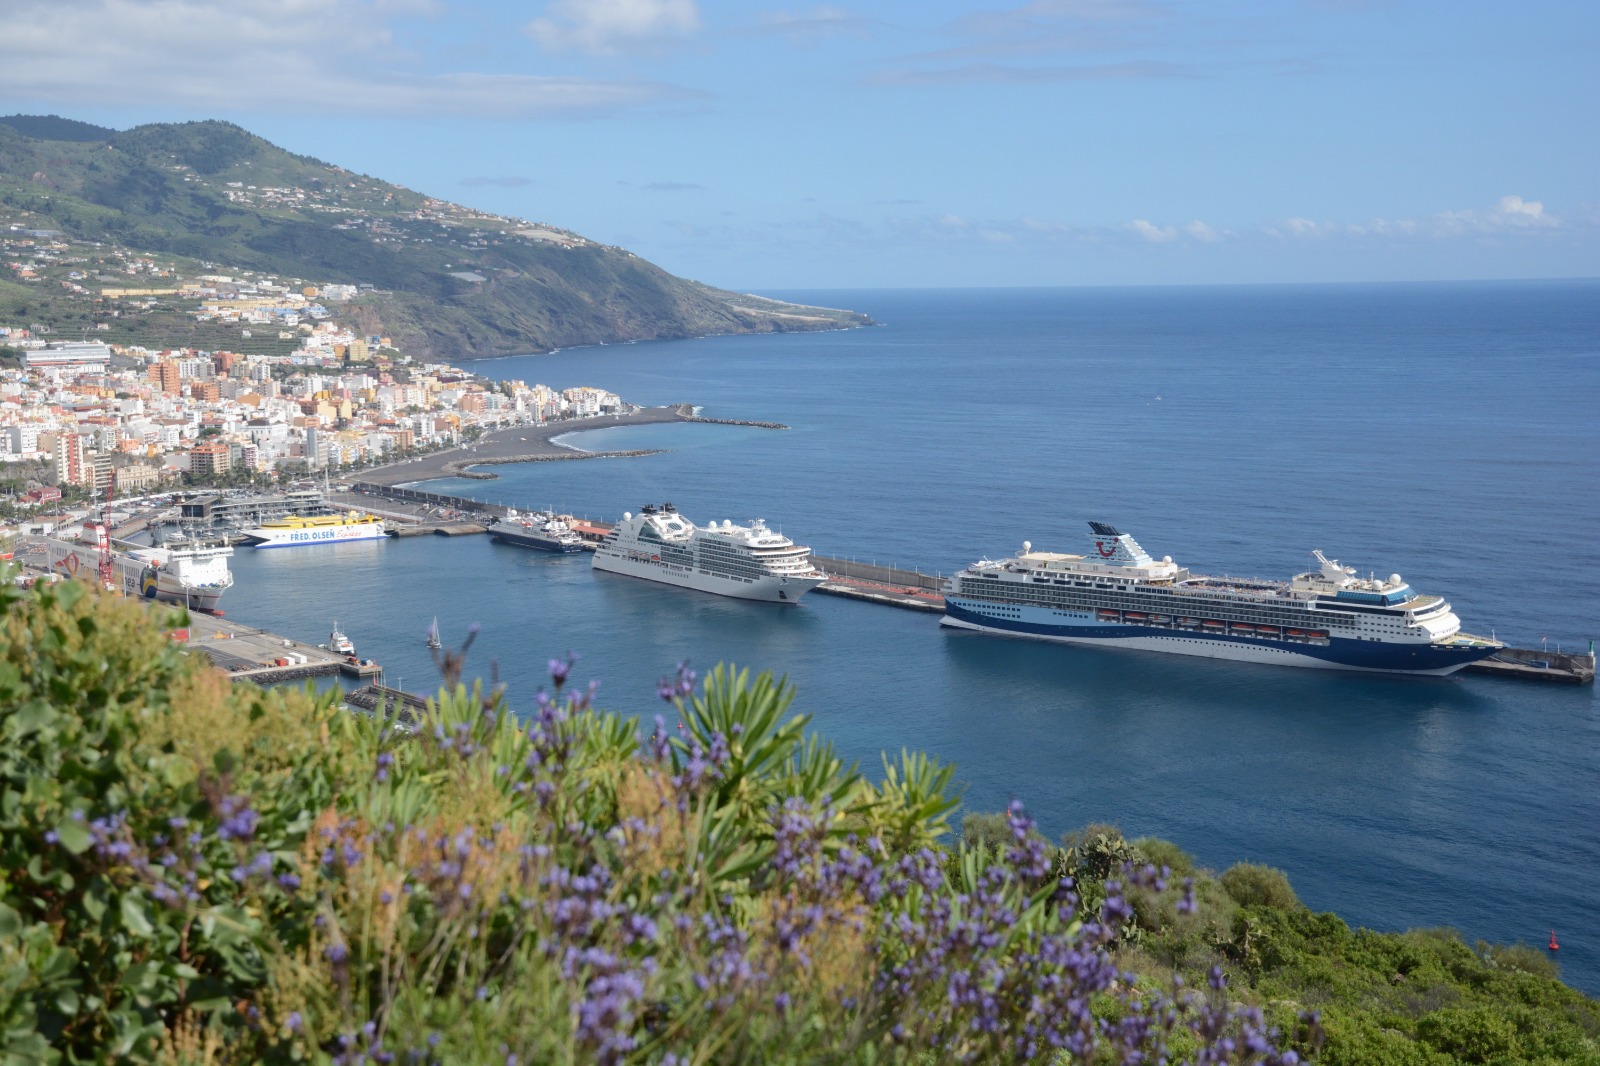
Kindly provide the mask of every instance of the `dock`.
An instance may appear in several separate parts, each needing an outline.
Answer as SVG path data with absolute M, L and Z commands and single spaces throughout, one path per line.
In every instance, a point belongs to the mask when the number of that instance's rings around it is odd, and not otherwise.
M 353 663 L 346 657 L 309 644 L 230 620 L 191 611 L 188 629 L 178 631 L 190 651 L 204 655 L 236 681 L 249 681 L 263 685 L 306 678 L 342 674 L 353 677 L 373 677 L 382 672 L 376 663 Z
M 816 592 L 897 608 L 932 613 L 944 612 L 944 575 L 814 554 L 813 562 L 829 576 Z M 1590 685 L 1595 681 L 1595 659 L 1592 648 L 1586 656 L 1508 647 L 1488 658 L 1465 667 L 1462 672 L 1521 680 Z M 355 492 L 456 515 L 443 523 L 438 518 L 398 535 L 414 535 L 437 532 L 447 535 L 483 531 L 475 519 L 502 519 L 512 507 L 485 501 L 361 482 L 351 486 Z M 585 542 L 586 549 L 592 550 L 612 527 L 610 522 L 562 515 Z
M 1588 653 L 1577 655 L 1540 649 L 1521 649 L 1507 647 L 1491 656 L 1463 668 L 1463 672 L 1489 675 L 1521 680 L 1574 684 L 1591 684 L 1595 682 L 1596 662 L 1592 647 Z

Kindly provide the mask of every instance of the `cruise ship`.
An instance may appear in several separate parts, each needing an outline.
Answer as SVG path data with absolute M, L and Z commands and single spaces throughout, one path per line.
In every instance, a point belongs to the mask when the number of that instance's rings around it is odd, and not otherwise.
M 1318 567 L 1284 582 L 1193 575 L 1166 557 L 1157 562 L 1131 537 L 1104 523 L 1090 522 L 1092 550 L 1082 555 L 1034 551 L 1028 542 L 1012 559 L 979 562 L 950 577 L 946 586 L 945 626 L 1040 639 L 1303 667 L 1444 676 L 1502 649 L 1500 642 L 1461 633 L 1459 620 L 1442 597 L 1417 593 L 1396 573 L 1385 579 L 1356 577 L 1354 570 L 1313 551 Z
M 244 530 L 242 535 L 255 541 L 255 548 L 273 548 L 381 539 L 387 536 L 386 526 L 378 516 L 357 511 L 349 511 L 342 514 L 307 516 L 290 515 L 280 519 L 264 521 L 258 526 Z
M 595 551 L 592 568 L 733 597 L 763 601 L 794 602 L 827 579 L 810 561 L 810 548 L 799 546 L 758 519 L 742 526 L 726 521 L 699 528 L 668 504 L 645 506 L 640 514 L 624 513 L 623 520 L 606 535 Z
M 585 546 L 583 540 L 570 526 L 564 518 L 549 513 L 524 515 L 510 509 L 505 518 L 489 527 L 488 532 L 492 540 L 521 547 L 561 553 L 581 552 Z

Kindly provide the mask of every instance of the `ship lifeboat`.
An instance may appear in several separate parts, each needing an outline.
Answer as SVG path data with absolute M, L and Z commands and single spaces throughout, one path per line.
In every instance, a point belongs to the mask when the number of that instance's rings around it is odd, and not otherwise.
M 1219 630 L 1226 628 L 1226 623 L 1219 621 L 1207 620 L 1202 623 L 1203 628 Z
M 1293 628 L 1285 629 L 1286 634 L 1291 637 L 1302 638 L 1308 637 L 1310 635 L 1307 631 Z
M 1151 622 L 1159 624 L 1169 624 L 1172 620 L 1170 617 L 1162 614 L 1151 614 L 1149 617 Z
M 1309 631 L 1308 635 L 1311 639 L 1320 640 L 1327 640 L 1329 636 L 1326 631 Z
M 1101 609 L 1097 611 L 1097 617 L 1103 621 L 1118 621 L 1120 617 L 1117 611 L 1104 609 Z
M 1125 612 L 1125 618 L 1129 621 L 1142 621 L 1146 620 L 1148 616 L 1141 612 Z
M 1181 626 L 1188 627 L 1194 627 L 1199 625 L 1200 621 L 1195 618 L 1184 616 L 1176 617 L 1176 623 Z

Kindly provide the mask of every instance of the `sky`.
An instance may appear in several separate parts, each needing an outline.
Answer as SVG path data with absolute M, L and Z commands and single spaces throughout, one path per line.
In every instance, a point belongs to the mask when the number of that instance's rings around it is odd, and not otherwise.
M 1592 0 L 1231 0 L 837 0 L 3 0 L 0 4 L 0 113 L 52 113 L 119 128 L 156 121 L 226 118 L 288 149 L 456 202 L 559 226 L 633 251 L 680 275 L 743 291 L 864 288 L 1406 281 L 1600 276 L 1600 4 Z

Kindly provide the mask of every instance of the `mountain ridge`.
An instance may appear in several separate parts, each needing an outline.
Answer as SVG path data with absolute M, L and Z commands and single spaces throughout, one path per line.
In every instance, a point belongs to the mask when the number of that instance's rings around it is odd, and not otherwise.
M 370 332 L 388 335 L 419 356 L 472 357 L 533 352 L 586 345 L 719 334 L 833 329 L 872 324 L 865 315 L 748 297 L 675 276 L 624 249 L 598 243 L 556 226 L 479 211 L 282 149 L 236 125 L 215 120 L 139 126 L 120 132 L 56 116 L 0 116 L 0 206 L 44 222 L 71 238 L 298 279 L 368 286 L 373 290 L 342 310 Z

